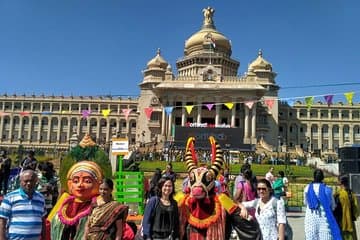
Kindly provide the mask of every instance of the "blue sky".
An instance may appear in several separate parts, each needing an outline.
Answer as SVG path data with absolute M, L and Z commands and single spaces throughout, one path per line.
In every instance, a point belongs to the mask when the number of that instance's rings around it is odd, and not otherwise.
M 145 69 L 147 62 L 155 56 L 157 47 L 161 49 L 162 55 L 175 69 L 176 60 L 182 57 L 185 40 L 200 29 L 203 20 L 202 9 L 208 6 L 215 7 L 214 21 L 217 29 L 232 41 L 232 57 L 240 62 L 239 74 L 245 72 L 249 63 L 256 58 L 258 49 L 263 49 L 263 57 L 273 64 L 274 71 L 278 73 L 276 81 L 281 88 L 280 93 L 281 98 L 315 95 L 338 94 L 355 90 L 355 99 L 360 99 L 360 83 L 358 75 L 360 63 L 359 1 L 327 0 L 272 0 L 203 1 L 197 0 L 171 1 L 167 0 L 134 0 L 130 1 L 122 0 L 80 0 L 0 0 L 0 93 L 60 95 L 139 95 L 140 91 L 138 85 L 142 79 L 141 71 Z M 319 84 L 323 87 L 308 87 Z

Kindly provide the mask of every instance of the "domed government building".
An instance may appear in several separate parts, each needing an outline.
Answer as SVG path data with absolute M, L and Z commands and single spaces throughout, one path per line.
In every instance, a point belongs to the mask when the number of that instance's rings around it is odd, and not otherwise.
M 72 140 L 81 139 L 88 133 L 96 143 L 102 146 L 109 146 L 113 138 L 127 138 L 130 146 L 160 149 L 165 146 L 184 148 L 188 136 L 195 136 L 197 147 L 209 148 L 208 136 L 213 135 L 224 148 L 245 151 L 253 151 L 260 148 L 270 151 L 292 151 L 300 155 L 307 151 L 319 151 L 323 154 L 336 153 L 337 149 L 348 143 L 353 144 L 360 144 L 360 108 L 355 104 L 335 103 L 329 106 L 325 103 L 315 102 L 310 108 L 301 100 L 292 105 L 279 101 L 278 93 L 280 88 L 276 82 L 276 72 L 261 50 L 248 66 L 247 72 L 241 76 L 237 75 L 240 63 L 232 57 L 232 45 L 230 40 L 216 28 L 214 20 L 215 9 L 208 7 L 203 10 L 202 27 L 185 41 L 184 54 L 176 63 L 176 70 L 166 61 L 158 49 L 154 58 L 149 61 L 143 71 L 143 81 L 139 83 L 140 97 L 132 98 L 77 96 L 12 95 L 4 94 L 0 96 L 0 148 L 16 148 L 21 144 L 26 148 L 67 150 Z

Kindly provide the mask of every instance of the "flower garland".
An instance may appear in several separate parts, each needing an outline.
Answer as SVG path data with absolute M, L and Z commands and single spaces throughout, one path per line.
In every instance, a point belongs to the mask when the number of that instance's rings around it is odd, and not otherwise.
M 92 204 L 91 204 L 83 210 L 79 212 L 76 216 L 72 217 L 67 216 L 66 211 L 67 210 L 70 203 L 74 202 L 75 198 L 74 196 L 71 196 L 64 200 L 64 201 L 60 207 L 58 214 L 60 221 L 64 224 L 72 226 L 78 224 L 80 219 L 90 214 L 92 208 Z M 92 202 L 96 201 L 96 198 L 94 198 L 93 197 Z

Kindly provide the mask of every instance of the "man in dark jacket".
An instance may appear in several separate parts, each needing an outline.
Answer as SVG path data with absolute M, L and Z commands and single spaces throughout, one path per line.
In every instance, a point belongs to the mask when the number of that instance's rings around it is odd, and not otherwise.
M 10 176 L 11 163 L 11 159 L 6 156 L 6 152 L 5 151 L 1 151 L 0 154 L 0 193 L 1 195 L 1 190 L 4 195 L 7 193 L 9 176 Z

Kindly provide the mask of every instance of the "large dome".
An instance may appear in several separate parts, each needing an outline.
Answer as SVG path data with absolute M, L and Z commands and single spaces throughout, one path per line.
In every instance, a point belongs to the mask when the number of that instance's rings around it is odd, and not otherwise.
M 204 46 L 209 45 L 207 44 L 212 44 L 215 52 L 220 52 L 230 56 L 231 54 L 231 45 L 230 40 L 226 38 L 223 34 L 217 31 L 212 18 L 215 10 L 209 7 L 204 9 L 203 10 L 204 16 L 204 20 L 203 24 L 202 29 L 191 36 L 185 43 L 185 55 L 191 55 L 196 54 L 204 50 Z

